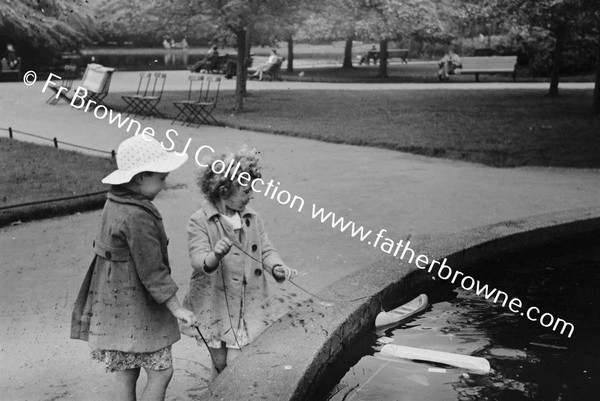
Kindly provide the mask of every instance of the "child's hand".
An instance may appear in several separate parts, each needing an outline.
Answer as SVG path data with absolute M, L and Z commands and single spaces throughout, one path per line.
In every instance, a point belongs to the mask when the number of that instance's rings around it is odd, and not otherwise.
M 215 255 L 219 260 L 223 258 L 230 250 L 232 245 L 232 241 L 228 238 L 227 237 L 223 237 L 215 244 L 214 251 L 213 251 Z
M 183 321 L 187 327 L 191 327 L 197 325 L 197 321 L 193 312 L 187 309 L 180 307 L 173 312 L 173 315 L 178 319 Z
M 298 271 L 287 266 L 283 265 L 278 265 L 273 268 L 273 276 L 274 276 L 276 280 L 281 281 L 286 280 L 284 279 L 290 280 L 296 276 L 298 275 Z

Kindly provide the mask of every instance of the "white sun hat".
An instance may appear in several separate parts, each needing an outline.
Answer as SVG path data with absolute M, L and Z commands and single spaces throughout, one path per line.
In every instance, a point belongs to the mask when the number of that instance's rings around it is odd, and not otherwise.
M 118 147 L 116 157 L 117 165 L 117 169 L 103 179 L 101 183 L 117 185 L 128 183 L 137 174 L 141 172 L 152 172 L 165 173 L 170 172 L 178 168 L 187 161 L 189 155 L 166 151 L 160 143 L 155 139 L 144 134 L 140 134 L 129 138 L 123 141 Z

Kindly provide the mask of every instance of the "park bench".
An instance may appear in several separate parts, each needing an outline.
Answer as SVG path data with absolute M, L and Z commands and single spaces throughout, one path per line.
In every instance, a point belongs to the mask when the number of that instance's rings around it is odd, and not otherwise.
M 388 60 L 395 58 L 400 58 L 404 63 L 408 63 L 408 53 L 409 49 L 387 49 L 388 56 Z M 369 50 L 366 55 L 362 56 L 360 60 L 359 65 L 365 63 L 368 65 L 370 64 L 370 60 L 373 60 L 373 64 L 377 64 L 380 58 L 380 51 L 376 50 Z
M 269 68 L 263 71 L 263 74 L 268 72 L 271 81 L 276 80 L 277 80 L 281 81 L 280 70 L 281 72 L 281 67 L 284 61 L 285 61 L 285 57 L 279 57 L 277 61 L 278 62 L 273 63 Z
M 225 78 L 229 79 L 237 75 L 237 56 L 226 54 L 218 56 L 212 60 L 207 60 L 203 63 L 197 63 L 193 66 L 189 66 L 188 69 L 193 73 L 202 73 L 225 74 Z M 247 67 L 251 67 L 253 62 L 253 54 L 251 54 L 247 60 Z
M 21 59 L 22 58 L 18 57 L 18 64 L 17 68 L 13 69 L 9 67 L 8 61 L 4 58 L 1 59 L 0 70 L 0 81 L 11 80 L 15 80 L 17 81 L 21 79 L 22 75 L 22 64 Z
M 259 71 L 258 79 L 262 81 L 264 75 L 267 74 L 269 75 L 271 81 L 276 80 L 282 81 L 282 79 L 280 75 L 281 67 L 283 63 L 286 59 L 285 57 L 279 57 L 275 63 L 271 64 L 266 68 Z M 249 79 L 257 78 L 254 74 L 256 74 L 257 70 L 252 70 L 248 69 Z
M 468 74 L 474 74 L 477 82 L 479 82 L 479 74 L 509 74 L 516 82 L 516 74 L 517 56 L 490 56 L 486 57 L 465 57 L 461 58 L 462 68 L 454 73 L 459 73 L 463 75 Z
M 400 58 L 405 64 L 408 63 L 408 49 L 390 49 L 386 52 L 388 52 L 388 59 L 396 58 Z

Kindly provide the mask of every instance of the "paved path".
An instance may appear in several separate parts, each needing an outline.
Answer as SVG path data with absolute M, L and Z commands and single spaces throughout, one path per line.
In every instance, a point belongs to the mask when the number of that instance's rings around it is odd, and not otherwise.
M 176 126 L 179 135 L 176 149 L 180 151 L 190 138 L 190 156 L 202 145 L 209 145 L 220 152 L 228 148 L 235 149 L 244 143 L 260 148 L 265 168 L 264 176 L 280 182 L 279 188 L 305 199 L 305 207 L 300 213 L 258 194 L 253 202 L 256 209 L 262 213 L 270 236 L 286 261 L 302 272 L 297 282 L 313 291 L 317 291 L 340 277 L 358 269 L 382 256 L 380 251 L 311 218 L 311 204 L 315 204 L 377 232 L 385 227 L 388 237 L 395 239 L 418 234 L 452 232 L 509 219 L 542 213 L 597 205 L 600 193 L 600 171 L 545 168 L 523 168 L 501 169 L 460 162 L 428 158 L 388 150 L 327 143 L 304 139 L 213 127 L 191 128 Z M 91 244 L 100 211 L 28 223 L 0 230 L 0 300 L 2 325 L 0 329 L 0 392 L 5 400 L 111 399 L 112 379 L 99 364 L 90 361 L 86 344 L 68 339 L 71 306 L 91 256 Z M 0 127 L 12 126 L 17 129 L 106 150 L 114 149 L 129 134 L 93 116 L 73 109 L 64 103 L 48 107 L 40 84 L 29 87 L 16 83 L 0 85 Z M 179 294 L 183 298 L 190 273 L 185 241 L 185 227 L 188 217 L 199 205 L 201 199 L 193 183 L 194 161 L 190 162 L 169 177 L 170 190 L 164 191 L 156 202 L 164 217 L 169 239 L 174 278 L 181 287 Z M 207 385 L 209 359 L 205 350 L 197 347 L 191 339 L 185 338 L 174 347 L 176 373 L 168 393 L 167 400 L 193 400 Z M 251 82 L 252 88 L 322 88 L 323 84 Z M 160 140 L 172 126 L 165 120 L 149 119 L 142 122 L 156 131 Z M 127 90 L 133 74 L 115 75 L 114 90 Z M 387 85 L 401 91 L 407 85 Z
M 481 90 L 498 89 L 548 89 L 550 83 L 518 82 L 453 82 L 421 83 L 334 83 L 302 81 L 298 77 L 299 81 L 261 81 L 254 80 L 248 81 L 248 90 L 289 90 L 293 89 L 312 90 L 393 90 L 472 90 L 477 89 Z M 116 71 L 113 75 L 110 88 L 110 93 L 121 92 L 136 92 L 139 81 L 139 72 L 131 71 Z M 168 70 L 166 71 L 155 71 L 167 73 L 167 78 L 165 86 L 166 91 L 178 90 L 187 91 L 189 83 L 187 79 L 190 73 L 186 70 Z M 561 89 L 593 89 L 593 82 L 563 82 L 559 84 Z M 221 86 L 222 90 L 235 90 L 236 80 L 223 78 Z M 311 64 L 307 66 L 296 66 L 295 70 L 299 73 L 303 70 L 314 68 Z M 3 83 L 2 87 L 24 86 L 19 83 Z M 432 68 L 432 75 L 435 76 L 436 70 L 435 64 Z M 55 75 L 61 76 L 61 72 L 56 70 Z M 60 80 L 54 79 L 59 85 Z M 82 82 L 76 81 L 75 86 Z

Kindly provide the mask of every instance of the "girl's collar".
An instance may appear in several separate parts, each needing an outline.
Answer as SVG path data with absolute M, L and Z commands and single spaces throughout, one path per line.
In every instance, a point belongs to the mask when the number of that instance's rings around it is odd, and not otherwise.
M 208 200 L 205 200 L 202 205 L 202 209 L 204 210 L 206 214 L 208 219 L 210 219 L 221 214 L 216 207 L 214 203 Z M 256 215 L 256 212 L 251 208 L 245 205 L 245 208 L 241 211 L 239 213 L 242 218 L 248 215 Z
M 134 191 L 124 186 L 120 185 L 112 185 L 110 190 L 107 196 L 108 199 L 117 203 L 126 204 L 130 204 L 135 205 L 141 207 L 145 209 L 155 216 L 157 219 L 162 220 L 162 217 L 160 213 L 153 203 L 147 198 L 141 194 Z

